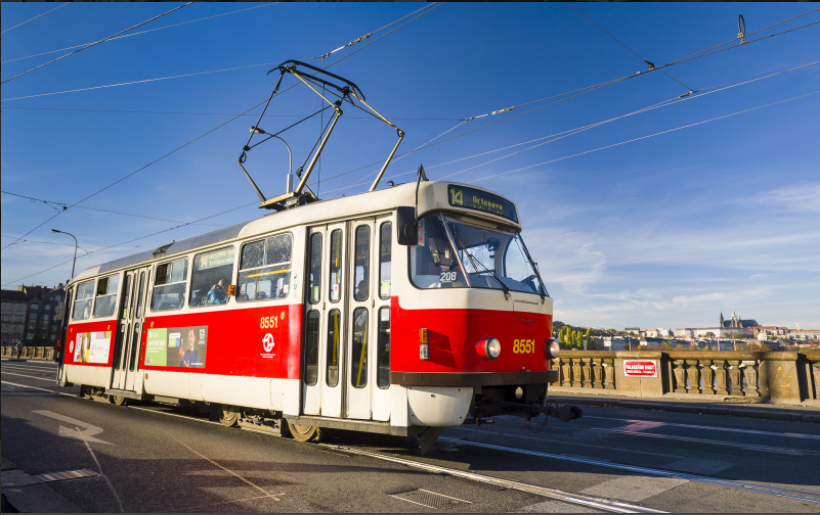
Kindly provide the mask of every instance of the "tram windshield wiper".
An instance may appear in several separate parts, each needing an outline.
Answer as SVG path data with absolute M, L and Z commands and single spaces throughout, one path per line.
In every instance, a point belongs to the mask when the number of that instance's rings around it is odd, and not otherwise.
M 469 260 L 477 274 L 481 274 L 483 272 L 489 274 L 501 287 L 504 293 L 506 299 L 510 299 L 510 290 L 499 278 L 494 271 L 487 268 L 469 252 L 459 237 L 454 235 L 454 238 L 460 249 Z M 481 270 L 478 270 L 480 266 Z

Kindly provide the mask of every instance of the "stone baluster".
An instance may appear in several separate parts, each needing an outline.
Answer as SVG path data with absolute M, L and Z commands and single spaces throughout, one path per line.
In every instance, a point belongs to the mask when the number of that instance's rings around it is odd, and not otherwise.
M 820 361 L 810 362 L 810 371 L 814 381 L 813 390 L 814 388 L 814 398 L 820 401 Z
M 603 359 L 602 362 L 603 374 L 605 379 L 604 388 L 607 389 L 615 389 L 614 372 L 614 359 Z
M 726 362 L 725 360 L 714 360 L 714 369 L 716 377 L 717 384 L 717 388 L 716 395 L 728 395 L 727 382 L 727 372 L 725 368 Z
M 735 395 L 737 396 L 742 395 L 741 372 L 739 368 L 741 361 L 739 360 L 728 360 L 729 367 L 730 367 L 728 371 L 731 388 L 730 395 Z
M 593 366 L 594 388 L 603 388 L 603 373 L 602 360 L 596 360 L 598 361 L 593 360 Z
M 699 382 L 700 384 L 699 378 L 698 359 L 692 360 L 684 360 L 687 366 L 686 371 L 688 378 L 689 388 L 688 386 L 689 393 L 695 392 L 696 393 L 700 393 Z
M 581 358 L 582 383 L 581 387 L 588 388 L 592 388 L 592 358 Z
M 582 387 L 581 368 L 581 362 L 579 358 L 573 357 L 571 361 L 571 371 L 572 369 L 571 385 L 574 387 Z
M 686 389 L 686 385 L 685 370 L 684 360 L 673 360 L 673 374 L 675 382 L 674 389 L 674 393 L 687 393 Z
M 744 361 L 742 369 L 743 378 L 745 379 L 745 384 L 743 388 L 743 395 L 749 397 L 759 397 L 760 395 L 758 383 L 758 363 L 755 361 Z
M 715 393 L 714 384 L 714 371 L 712 368 L 712 364 L 711 360 L 701 360 L 701 375 L 703 379 L 703 389 L 701 393 L 707 395 L 712 395 Z
M 571 359 L 566 358 L 560 360 L 561 376 L 561 386 L 568 387 L 572 385 L 571 368 Z

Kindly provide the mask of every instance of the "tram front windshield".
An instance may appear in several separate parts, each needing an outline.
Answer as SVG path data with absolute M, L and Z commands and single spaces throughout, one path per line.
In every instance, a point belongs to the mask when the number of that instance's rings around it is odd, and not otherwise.
M 418 244 L 412 247 L 410 263 L 412 281 L 418 288 L 481 288 L 507 290 L 547 295 L 546 290 L 540 280 L 519 233 L 489 229 L 467 222 L 458 221 L 439 213 L 422 217 L 418 223 L 419 238 Z

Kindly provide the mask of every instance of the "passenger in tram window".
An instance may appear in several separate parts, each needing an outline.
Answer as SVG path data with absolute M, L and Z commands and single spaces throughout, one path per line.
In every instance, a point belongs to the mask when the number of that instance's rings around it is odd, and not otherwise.
M 358 284 L 356 290 L 356 294 L 355 299 L 366 299 L 368 295 L 368 284 L 367 280 L 361 280 Z
M 196 331 L 191 327 L 188 334 L 188 350 L 184 351 L 182 361 L 182 365 L 186 367 L 198 367 L 200 362 L 199 353 L 195 348 L 196 340 Z
M 227 287 L 227 281 L 224 279 L 220 279 L 217 283 L 213 285 L 207 294 L 207 303 L 213 305 L 224 304 L 228 302 L 229 297 L 226 291 Z

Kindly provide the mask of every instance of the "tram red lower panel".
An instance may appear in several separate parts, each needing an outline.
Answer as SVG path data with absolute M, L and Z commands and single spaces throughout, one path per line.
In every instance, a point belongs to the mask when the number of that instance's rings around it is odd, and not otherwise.
M 398 297 L 393 297 L 391 305 L 391 372 L 435 373 L 458 372 L 462 373 L 499 372 L 547 371 L 550 364 L 546 352 L 546 345 L 551 336 L 552 315 L 529 313 L 517 316 L 511 311 L 504 311 L 469 309 L 425 309 L 413 310 L 403 309 L 399 306 Z M 476 343 L 488 337 L 495 337 L 500 341 L 502 350 L 498 358 L 490 360 L 480 357 L 475 349 Z M 419 331 L 422 327 L 428 329 L 429 360 L 420 360 L 420 348 Z

